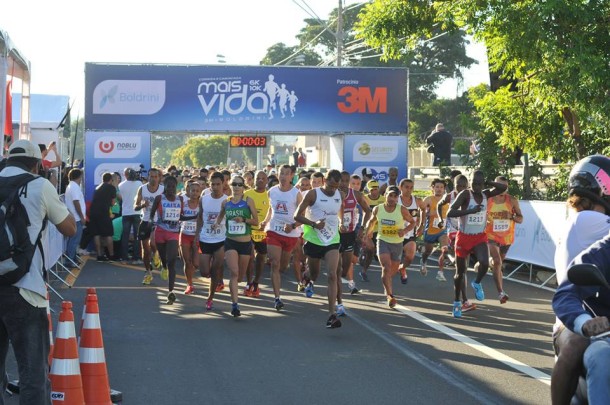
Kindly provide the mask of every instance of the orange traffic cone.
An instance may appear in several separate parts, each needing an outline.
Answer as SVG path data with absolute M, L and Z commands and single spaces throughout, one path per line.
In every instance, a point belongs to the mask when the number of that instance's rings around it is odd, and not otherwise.
M 100 323 L 98 302 L 96 294 L 87 294 L 86 308 L 83 326 L 81 332 L 79 350 L 80 367 L 83 383 L 85 402 L 88 405 L 98 404 L 111 405 L 110 390 Z
M 87 288 L 87 291 L 84 304 L 81 318 L 81 322 L 79 328 L 79 333 L 77 343 L 78 341 L 78 345 L 80 348 L 80 341 L 82 334 L 82 330 L 85 318 L 87 303 L 87 298 L 89 294 L 97 295 L 96 294 L 96 290 L 97 289 L 89 287 L 91 288 Z
M 52 362 L 54 347 L 53 332 L 53 328 L 50 307 L 50 295 L 47 291 L 47 313 L 49 328 L 48 326 L 49 332 L 50 348 L 48 358 L 49 369 L 52 363 Z
M 72 303 L 65 300 L 62 304 L 62 311 L 60 314 L 55 343 L 53 359 L 49 375 L 52 389 L 51 397 L 53 405 L 84 405 L 84 398 L 82 381 L 79 367 L 78 352 L 74 324 L 74 318 L 72 310 Z

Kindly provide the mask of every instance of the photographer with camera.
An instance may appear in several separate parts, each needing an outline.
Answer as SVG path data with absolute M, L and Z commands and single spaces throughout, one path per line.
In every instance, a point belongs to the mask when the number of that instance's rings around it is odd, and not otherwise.
M 118 185 L 119 192 L 118 196 L 121 201 L 122 213 L 122 226 L 123 224 L 121 239 L 121 258 L 124 262 L 129 260 L 128 250 L 131 237 L 133 234 L 133 264 L 142 264 L 140 250 L 137 241 L 137 235 L 140 222 L 140 213 L 135 210 L 135 201 L 137 196 L 138 190 L 143 184 L 139 179 L 139 172 L 129 167 L 124 170 L 125 180 Z

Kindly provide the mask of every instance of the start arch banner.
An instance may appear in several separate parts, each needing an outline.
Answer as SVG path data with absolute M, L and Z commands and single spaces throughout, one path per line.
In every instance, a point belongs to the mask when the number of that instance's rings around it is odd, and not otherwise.
M 228 132 L 304 133 L 394 133 L 403 134 L 407 132 L 407 70 L 396 68 L 335 68 L 268 66 L 142 65 L 87 63 L 85 67 L 85 123 L 87 129 L 98 131 L 114 130 L 127 131 L 170 131 L 193 132 L 207 131 Z

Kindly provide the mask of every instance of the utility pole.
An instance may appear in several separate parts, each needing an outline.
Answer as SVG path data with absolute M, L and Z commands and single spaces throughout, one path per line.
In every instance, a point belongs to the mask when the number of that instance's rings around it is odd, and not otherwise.
M 342 64 L 342 58 L 343 36 L 343 15 L 342 4 L 343 0 L 339 0 L 338 5 L 337 31 L 336 35 L 337 45 L 337 57 L 336 66 L 341 68 Z

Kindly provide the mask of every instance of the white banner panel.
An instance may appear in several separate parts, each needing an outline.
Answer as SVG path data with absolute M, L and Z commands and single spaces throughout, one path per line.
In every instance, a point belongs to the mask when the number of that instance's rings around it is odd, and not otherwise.
M 529 201 L 519 201 L 520 206 L 524 219 L 523 224 L 516 224 L 515 233 L 515 240 L 508 252 L 507 259 L 521 262 L 530 263 L 544 267 L 554 269 L 554 255 L 560 232 L 567 217 L 567 206 L 565 202 Z

